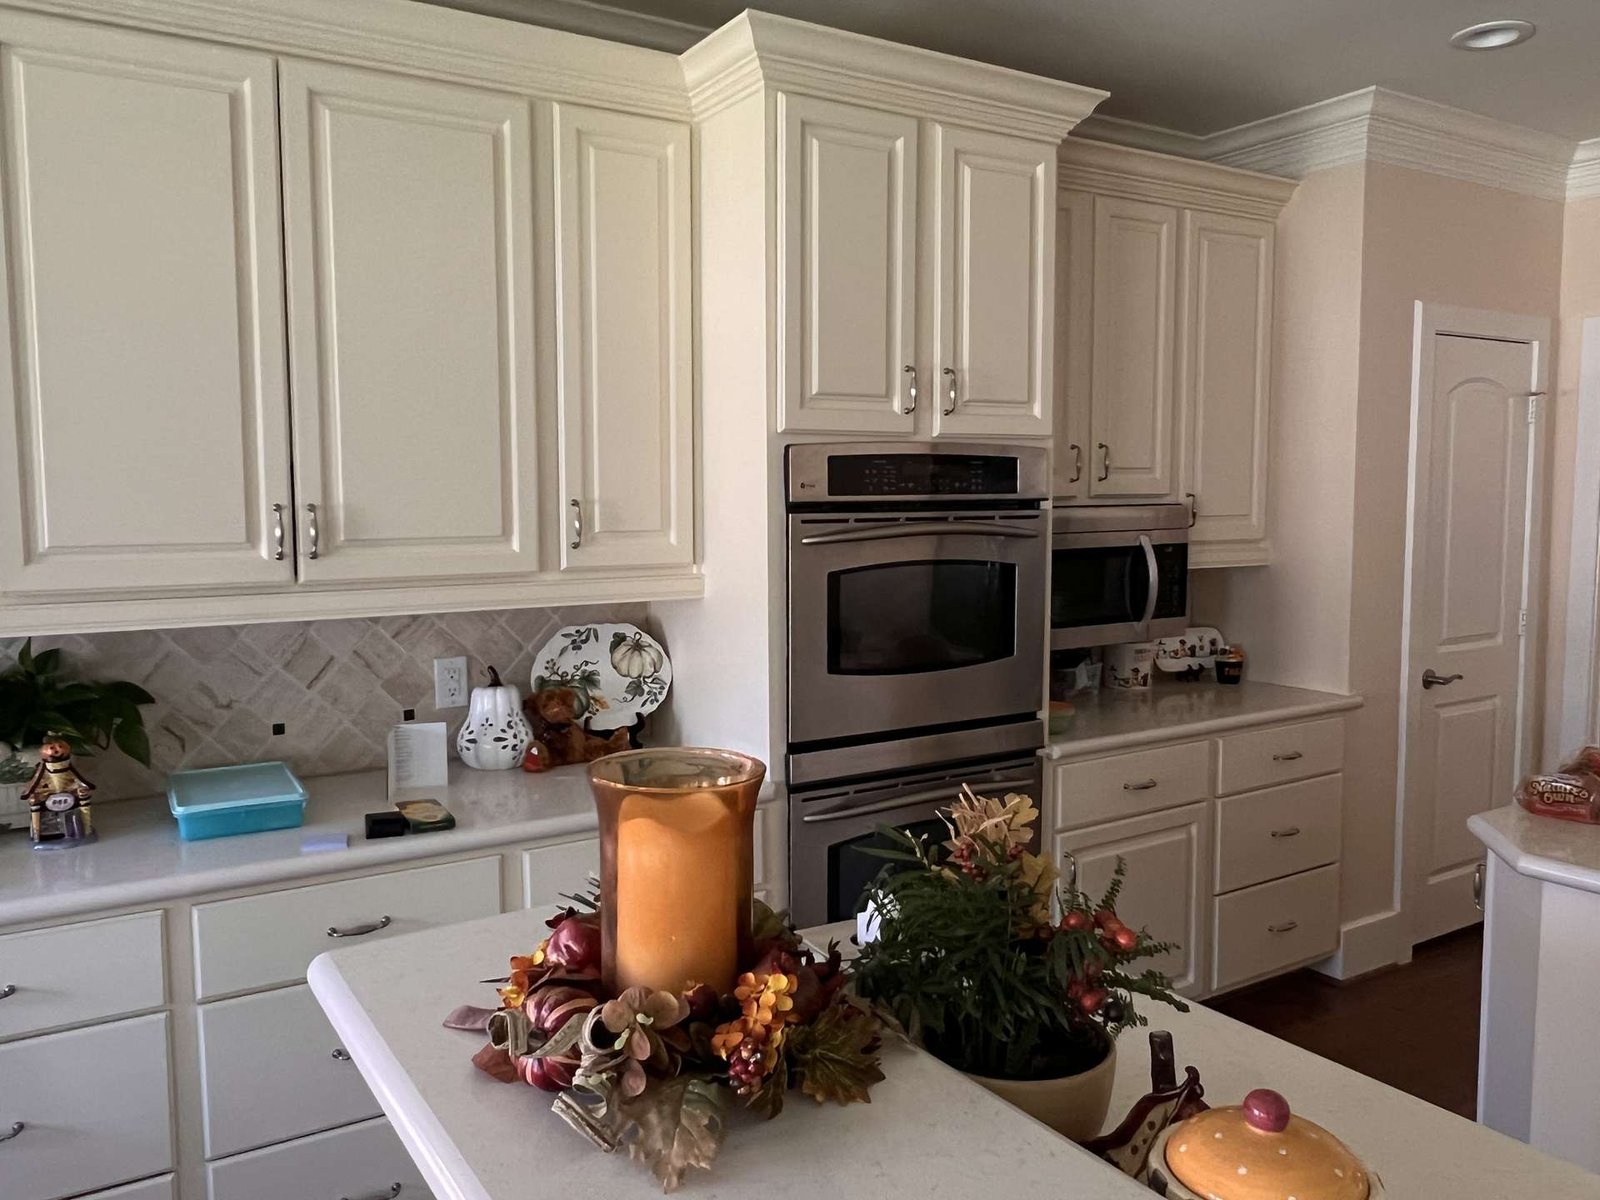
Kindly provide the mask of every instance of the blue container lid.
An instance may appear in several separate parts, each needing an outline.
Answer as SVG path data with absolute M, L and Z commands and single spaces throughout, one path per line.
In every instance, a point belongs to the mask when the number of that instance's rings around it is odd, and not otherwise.
M 175 816 L 275 803 L 304 802 L 308 793 L 284 761 L 272 761 L 213 768 L 176 771 L 169 776 L 168 798 L 170 811 Z

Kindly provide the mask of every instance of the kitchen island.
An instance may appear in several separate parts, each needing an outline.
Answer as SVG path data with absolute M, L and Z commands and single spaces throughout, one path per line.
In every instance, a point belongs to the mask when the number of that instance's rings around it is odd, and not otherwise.
M 441 1027 L 442 1018 L 459 1003 L 494 1003 L 482 980 L 503 974 L 508 955 L 529 950 L 545 932 L 542 923 L 525 911 L 324 954 L 313 962 L 308 977 L 314 993 L 438 1200 L 528 1200 L 535 1197 L 648 1197 L 656 1192 L 649 1172 L 620 1156 L 600 1153 L 549 1110 L 549 1095 L 521 1085 L 498 1083 L 469 1064 L 480 1038 Z M 707 1198 L 763 1196 L 765 1200 L 847 1200 L 890 1197 L 1071 1196 L 1075 1200 L 1150 1197 L 1147 1190 L 920 1051 L 896 1042 L 884 1051 L 885 1078 L 866 1105 L 820 1107 L 797 1095 L 771 1125 L 739 1113 L 714 1171 L 690 1175 L 684 1192 Z M 1296 1110 L 1336 1132 L 1382 1177 L 1391 1195 L 1416 1200 L 1537 1195 L 1548 1200 L 1596 1196 L 1600 1178 L 1199 1006 L 1184 1015 L 1152 1005 L 1149 1015 L 1174 1034 L 1180 1064 L 1196 1064 L 1213 1104 L 1235 1103 L 1254 1086 L 1271 1086 L 1285 1093 Z M 1112 1119 L 1148 1087 L 1148 1053 L 1136 1032 L 1122 1040 Z

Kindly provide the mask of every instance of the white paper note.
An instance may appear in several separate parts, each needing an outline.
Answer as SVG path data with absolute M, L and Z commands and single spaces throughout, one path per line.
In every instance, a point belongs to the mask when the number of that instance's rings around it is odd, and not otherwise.
M 441 722 L 401 724 L 393 727 L 388 736 L 388 793 L 391 804 L 402 800 L 433 798 L 444 802 L 448 783 L 447 750 L 447 726 Z

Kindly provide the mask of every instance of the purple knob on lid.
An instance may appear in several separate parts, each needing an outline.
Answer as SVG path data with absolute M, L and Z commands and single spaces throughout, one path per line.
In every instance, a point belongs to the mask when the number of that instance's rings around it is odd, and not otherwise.
M 1255 1089 L 1245 1096 L 1241 1107 L 1247 1123 L 1251 1128 L 1268 1133 L 1281 1133 L 1286 1129 L 1291 1115 L 1288 1103 L 1280 1093 L 1269 1089 Z

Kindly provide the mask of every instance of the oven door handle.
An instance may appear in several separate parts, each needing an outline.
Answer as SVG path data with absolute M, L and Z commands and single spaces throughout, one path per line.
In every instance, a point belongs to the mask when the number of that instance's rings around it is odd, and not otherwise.
M 1149 535 L 1140 534 L 1138 540 L 1144 554 L 1148 577 L 1148 586 L 1145 610 L 1140 620 L 1142 638 L 1147 640 L 1150 626 L 1157 606 L 1160 578 L 1159 564 Z
M 951 534 L 988 536 L 1022 539 L 1037 539 L 1042 536 L 1039 531 L 1011 525 L 994 525 L 977 522 L 939 522 L 925 521 L 853 528 L 807 535 L 800 539 L 800 545 L 820 545 L 923 536 L 938 536 Z
M 944 787 L 899 796 L 869 805 L 854 807 L 836 807 L 820 812 L 803 815 L 800 820 L 804 823 L 818 823 L 877 813 L 913 804 L 942 799 L 953 799 L 960 789 Z M 971 785 L 971 790 L 979 795 L 1002 789 L 1035 784 L 1035 776 L 1031 775 L 1004 778 Z

